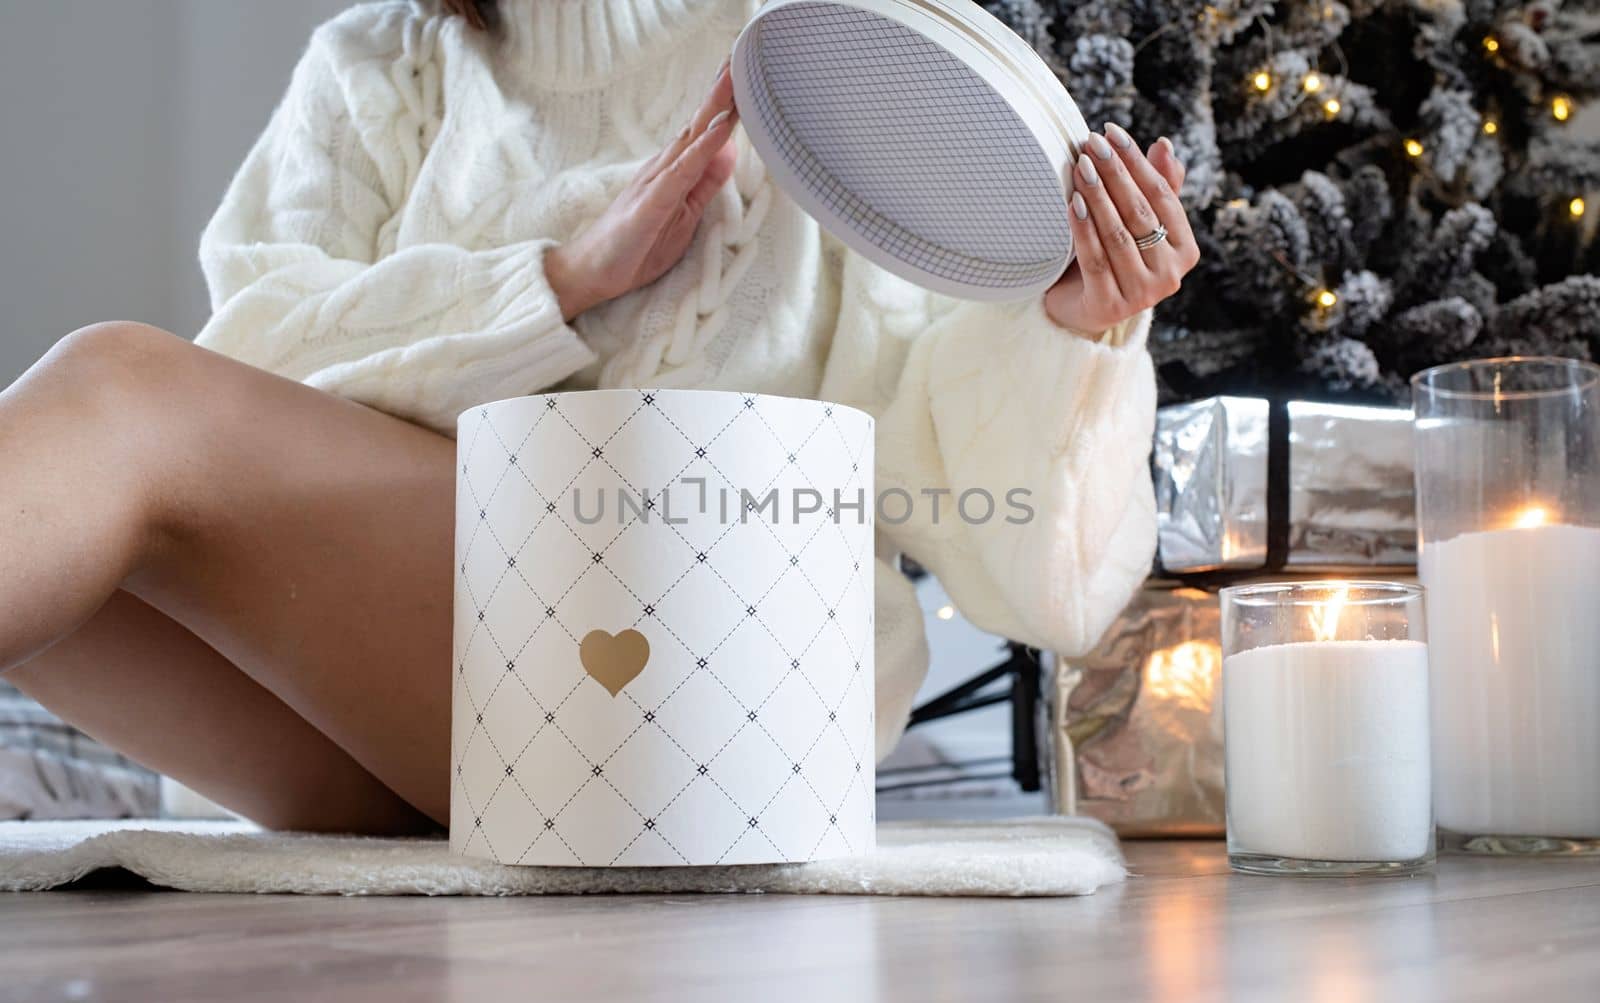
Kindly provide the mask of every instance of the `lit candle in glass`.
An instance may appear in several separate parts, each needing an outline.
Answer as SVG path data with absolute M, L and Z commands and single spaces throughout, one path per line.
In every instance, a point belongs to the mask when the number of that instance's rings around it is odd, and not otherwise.
M 1462 363 L 1426 371 L 1414 379 L 1420 546 L 1419 573 L 1426 590 L 1431 659 L 1436 813 L 1444 846 L 1478 852 L 1600 852 L 1600 368 L 1576 360 L 1523 358 Z
M 1421 617 L 1421 590 L 1414 586 L 1376 582 L 1310 582 L 1233 587 L 1222 591 L 1223 674 L 1228 852 L 1233 868 L 1252 873 L 1342 874 L 1407 874 L 1431 865 L 1433 854 L 1429 746 L 1428 660 Z
M 1513 510 L 1496 529 L 1462 535 L 1424 547 L 1419 573 L 1428 589 L 1435 663 L 1440 683 L 1435 695 L 1437 807 L 1441 828 L 1481 843 L 1470 849 L 1537 848 L 1538 839 L 1575 840 L 1600 838 L 1600 606 L 1600 529 L 1564 524 L 1546 507 L 1535 504 Z

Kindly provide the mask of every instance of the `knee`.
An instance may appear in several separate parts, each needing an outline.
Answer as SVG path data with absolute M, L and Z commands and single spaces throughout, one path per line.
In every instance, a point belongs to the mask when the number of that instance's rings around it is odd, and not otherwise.
M 112 321 L 88 325 L 63 337 L 46 355 L 41 362 L 55 365 L 99 369 L 114 369 L 139 371 L 158 364 L 186 341 L 156 327 L 135 322 Z
M 188 342 L 158 328 L 133 322 L 114 321 L 89 325 L 64 336 L 40 361 L 36 369 L 48 382 L 65 390 L 75 400 L 84 403 L 96 402 L 120 408 L 154 397 L 164 389 L 170 393 L 176 354 L 189 347 Z

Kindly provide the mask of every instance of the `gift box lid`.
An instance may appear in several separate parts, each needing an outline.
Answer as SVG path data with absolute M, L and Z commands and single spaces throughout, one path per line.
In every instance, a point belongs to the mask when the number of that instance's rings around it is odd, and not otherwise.
M 1080 111 L 1045 62 L 1002 23 L 968 0 L 773 0 L 758 13 L 736 42 L 731 63 L 735 98 L 750 139 L 776 184 L 839 239 L 883 268 L 933 291 L 976 301 L 1027 300 L 1049 288 L 1073 260 L 1063 172 L 1090 134 Z

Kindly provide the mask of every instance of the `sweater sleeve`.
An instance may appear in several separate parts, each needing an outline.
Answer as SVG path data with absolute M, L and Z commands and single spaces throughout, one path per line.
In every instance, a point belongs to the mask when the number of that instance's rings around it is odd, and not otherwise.
M 197 338 L 199 345 L 452 435 L 458 412 L 482 401 L 528 392 L 556 383 L 592 362 L 595 356 L 563 318 L 542 266 L 550 241 L 529 241 L 483 251 L 430 242 L 395 248 L 394 222 L 415 182 L 440 115 L 441 72 L 435 42 L 441 21 L 420 15 L 409 3 L 359 6 L 317 30 L 284 99 L 238 173 L 202 238 L 201 258 L 214 313 Z
M 967 617 L 982 628 L 1036 646 L 1072 655 L 1090 649 L 1150 570 L 1155 538 L 1155 506 L 1147 458 L 1154 428 L 1154 369 L 1145 345 L 1150 318 L 1148 311 L 1092 338 L 1057 328 L 1037 301 L 1007 306 L 961 303 L 932 318 L 894 351 L 904 359 L 878 426 L 879 528 L 896 547 L 933 571 Z M 892 341 L 894 322 L 881 317 L 866 322 L 880 325 L 878 341 Z M 899 491 L 914 501 L 911 518 L 896 522 L 907 507 Z

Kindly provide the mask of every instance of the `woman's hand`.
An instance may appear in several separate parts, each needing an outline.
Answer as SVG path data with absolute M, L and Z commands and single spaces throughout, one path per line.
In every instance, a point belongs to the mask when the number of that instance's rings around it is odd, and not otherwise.
M 659 154 L 648 160 L 603 214 L 576 239 L 546 253 L 545 273 L 568 321 L 588 309 L 657 280 L 684 256 L 707 206 L 734 171 L 736 152 L 730 141 L 737 119 L 728 67 L 726 63 L 717 75 L 713 88 L 692 119 Z
M 1165 137 L 1152 146 L 1147 157 L 1123 128 L 1108 122 L 1104 135 L 1093 135 L 1071 173 L 1073 192 L 1069 201 L 1069 221 L 1075 242 L 1076 260 L 1059 282 L 1045 294 L 1045 311 L 1057 324 L 1085 334 L 1104 331 L 1176 292 L 1184 275 L 1197 263 L 1199 251 L 1184 210 L 1177 197 L 1186 172 Z M 1135 241 L 1155 231 L 1159 224 L 1167 229 L 1167 239 L 1142 251 Z

